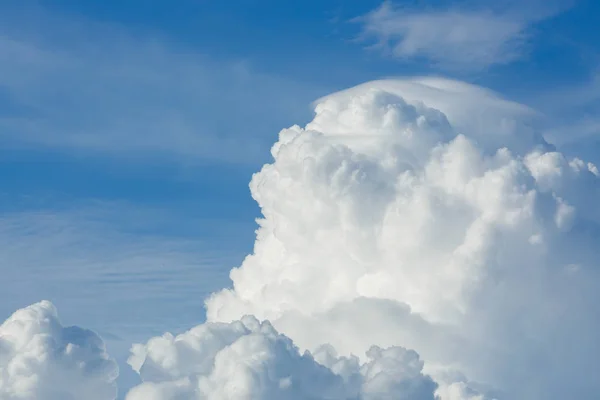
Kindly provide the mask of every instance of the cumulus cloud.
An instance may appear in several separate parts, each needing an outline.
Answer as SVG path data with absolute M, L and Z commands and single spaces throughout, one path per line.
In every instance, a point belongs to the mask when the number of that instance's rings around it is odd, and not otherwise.
M 63 327 L 58 319 L 57 311 L 49 301 L 43 301 L 17 311 L 0 326 L 0 397 L 4 400 L 113 400 L 116 396 L 116 386 L 115 382 L 118 372 L 116 363 L 108 357 L 101 339 L 93 332 L 77 327 Z
M 433 400 L 437 386 L 431 378 L 422 374 L 423 363 L 415 352 L 399 347 L 384 349 L 374 346 L 366 352 L 367 361 L 361 365 L 356 357 L 338 357 L 330 346 L 322 347 L 316 351 L 314 356 L 307 352 L 301 355 L 290 339 L 277 333 L 268 321 L 261 323 L 253 317 L 247 316 L 231 323 L 207 323 L 175 337 L 170 334 L 151 339 L 147 344 L 134 346 L 129 362 L 146 382 L 130 391 L 126 400 L 169 399 L 266 399 L 304 399 Z
M 247 314 L 268 320 L 302 349 L 313 350 L 328 342 L 343 356 L 363 355 L 372 346 L 402 346 L 416 350 L 425 362 L 425 369 L 438 383 L 441 398 L 476 398 L 483 395 L 517 399 L 585 397 L 595 388 L 593 370 L 585 350 L 598 352 L 593 338 L 597 332 L 598 271 L 596 267 L 598 222 L 598 168 L 582 159 L 568 159 L 539 135 L 534 112 L 480 88 L 448 80 L 420 78 L 371 82 L 321 99 L 315 104 L 316 117 L 303 128 L 296 126 L 283 130 L 272 150 L 274 160 L 253 177 L 250 187 L 263 212 L 253 254 L 231 273 L 233 288 L 214 294 L 207 302 L 208 321 L 234 321 Z M 556 348 L 577 341 L 581 346 L 570 353 Z M 586 365 L 576 373 L 569 365 Z M 460 371 L 460 379 L 448 371 Z
M 389 1 L 384 1 L 381 6 L 358 19 L 362 26 L 364 39 L 375 39 L 375 47 L 383 49 L 395 57 L 403 59 L 418 57 L 430 60 L 444 67 L 473 70 L 484 68 L 496 64 L 506 64 L 516 60 L 524 55 L 526 45 L 530 37 L 529 26 L 554 14 L 556 9 L 537 9 L 533 12 L 508 12 L 504 10 L 490 10 L 488 2 L 486 10 L 474 9 L 465 10 L 456 8 L 416 10 L 396 7 Z

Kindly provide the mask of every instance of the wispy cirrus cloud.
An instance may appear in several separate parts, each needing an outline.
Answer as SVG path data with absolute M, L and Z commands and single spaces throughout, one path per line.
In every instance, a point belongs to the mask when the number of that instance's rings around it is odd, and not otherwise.
M 531 35 L 530 29 L 533 24 L 555 15 L 564 8 L 556 5 L 535 6 L 531 4 L 527 7 L 516 8 L 506 4 L 502 7 L 486 4 L 486 8 L 453 4 L 444 8 L 417 9 L 397 6 L 390 1 L 385 1 L 381 6 L 361 17 L 354 20 L 362 25 L 362 39 L 373 42 L 373 46 L 398 59 L 424 59 L 444 69 L 478 70 L 499 64 L 508 64 L 524 56 L 527 52 L 527 45 Z

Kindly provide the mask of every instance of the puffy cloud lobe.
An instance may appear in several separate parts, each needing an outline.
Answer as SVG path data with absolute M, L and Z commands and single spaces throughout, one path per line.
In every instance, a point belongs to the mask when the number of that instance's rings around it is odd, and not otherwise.
M 118 374 L 116 363 L 107 356 L 102 340 L 93 332 L 77 327 L 63 327 L 59 322 L 56 310 L 50 302 L 44 301 L 17 311 L 0 326 L 0 397 L 4 400 L 76 400 L 80 399 L 93 400 L 112 400 L 116 398 L 116 387 L 115 380 Z
M 322 346 L 316 351 L 314 356 L 307 352 L 301 355 L 289 338 L 280 334 L 267 322 L 260 323 L 253 317 L 245 317 L 241 320 L 228 323 L 207 323 L 175 337 L 169 334 L 152 339 L 145 345 L 134 345 L 129 362 L 145 382 L 128 393 L 127 400 L 148 399 L 266 399 L 358 399 L 433 400 L 437 386 L 431 378 L 422 374 L 423 363 L 416 352 L 399 347 L 384 349 L 373 347 L 366 354 L 367 362 L 361 364 L 356 357 L 338 357 L 331 346 Z
M 471 389 L 468 385 L 463 382 L 455 382 L 440 390 L 437 393 L 440 397 L 446 400 L 484 400 L 487 398 L 480 393 Z

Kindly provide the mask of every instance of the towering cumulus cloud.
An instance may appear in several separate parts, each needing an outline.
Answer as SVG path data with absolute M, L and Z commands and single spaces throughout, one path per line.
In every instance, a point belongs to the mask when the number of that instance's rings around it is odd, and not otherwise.
M 107 356 L 102 340 L 93 332 L 76 327 L 63 327 L 59 322 L 55 308 L 51 303 L 44 301 L 17 311 L 0 326 L 0 400 L 107 400 L 116 398 L 116 386 L 115 382 L 118 372 L 116 363 Z
M 303 128 L 296 126 L 283 130 L 272 150 L 274 160 L 253 177 L 250 188 L 263 213 L 253 253 L 230 275 L 234 286 L 212 295 L 206 302 L 208 323 L 177 337 L 165 336 L 134 347 L 131 363 L 146 383 L 132 392 L 132 398 L 180 399 L 419 399 L 437 396 L 444 400 L 471 399 L 591 399 L 598 390 L 599 377 L 594 362 L 598 355 L 600 280 L 598 276 L 598 168 L 579 159 L 569 159 L 543 140 L 535 129 L 536 113 L 481 88 L 449 80 L 427 79 L 374 81 L 321 99 L 316 103 L 314 120 Z

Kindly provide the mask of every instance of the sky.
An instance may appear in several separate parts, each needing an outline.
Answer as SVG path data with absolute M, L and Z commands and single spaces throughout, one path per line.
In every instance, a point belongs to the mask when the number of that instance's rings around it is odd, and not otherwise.
M 119 398 L 145 380 L 128 398 L 188 398 L 188 386 L 163 378 L 199 381 L 207 398 L 235 398 L 219 386 L 223 370 L 168 372 L 150 338 L 168 331 L 178 335 L 199 324 L 227 323 L 231 343 L 259 333 L 268 349 L 286 348 L 281 364 L 323 380 L 322 390 L 335 398 L 373 398 L 409 384 L 376 380 L 367 372 L 387 357 L 411 360 L 420 393 L 406 394 L 408 399 L 430 398 L 434 378 L 443 400 L 490 399 L 466 394 L 485 391 L 469 381 L 442 378 L 431 366 L 455 364 L 511 398 L 541 398 L 561 390 L 545 383 L 565 373 L 558 367 L 528 377 L 539 386 L 520 391 L 504 357 L 493 366 L 489 361 L 518 328 L 499 339 L 489 333 L 512 319 L 519 305 L 501 306 L 494 296 L 484 310 L 504 316 L 494 320 L 471 310 L 463 291 L 506 294 L 477 274 L 481 265 L 495 264 L 473 250 L 482 262 L 453 260 L 447 265 L 470 265 L 448 282 L 434 266 L 455 243 L 423 239 L 414 249 L 439 249 L 440 257 L 415 261 L 413 252 L 393 253 L 398 244 L 389 237 L 406 238 L 427 227 L 425 212 L 414 205 L 415 218 L 405 215 L 413 233 L 402 230 L 392 217 L 369 210 L 401 207 L 399 185 L 401 174 L 387 165 L 405 157 L 424 176 L 422 186 L 442 190 L 436 199 L 456 194 L 467 170 L 493 171 L 505 187 L 527 187 L 549 197 L 530 211 L 542 220 L 557 206 L 552 229 L 540 222 L 504 220 L 513 206 L 525 213 L 529 203 L 502 192 L 491 198 L 467 199 L 464 208 L 447 204 L 431 214 L 449 235 L 466 231 L 470 215 L 481 212 L 486 223 L 523 232 L 538 227 L 529 239 L 568 233 L 547 259 L 500 238 L 485 248 L 520 252 L 523 258 L 496 260 L 499 265 L 543 264 L 580 251 L 582 260 L 566 263 L 583 274 L 572 286 L 557 288 L 555 280 L 540 269 L 520 279 L 511 268 L 506 282 L 530 282 L 534 287 L 515 289 L 532 314 L 555 305 L 551 293 L 582 312 L 573 317 L 573 324 L 591 334 L 600 330 L 596 308 L 574 297 L 576 290 L 593 293 L 596 272 L 584 269 L 596 245 L 595 167 L 600 159 L 600 2 L 525 0 L 302 1 L 240 0 L 229 2 L 206 0 L 149 1 L 0 0 L 0 269 L 0 321 L 25 308 L 22 318 L 42 315 L 55 328 L 55 306 L 65 327 L 75 325 L 97 332 L 107 346 L 90 357 L 115 358 L 119 368 Z M 460 358 L 417 339 L 413 331 L 400 335 L 408 343 L 390 343 L 386 336 L 374 345 L 407 347 L 374 351 L 357 365 L 343 357 L 369 350 L 364 341 L 346 342 L 335 336 L 313 337 L 298 327 L 303 324 L 324 330 L 326 316 L 336 312 L 343 321 L 351 304 L 374 315 L 386 308 L 357 304 L 362 297 L 404 303 L 423 321 L 402 316 L 410 326 L 464 323 L 490 339 L 468 348 Z M 437 158 L 436 143 L 448 143 L 448 157 L 460 153 L 466 169 L 454 176 L 431 172 L 453 170 Z M 378 138 L 374 145 L 345 137 L 361 129 L 360 134 L 395 135 L 408 129 L 420 138 L 405 142 Z M 548 345 L 521 342 L 516 360 L 544 359 Z M 330 267 L 329 280 L 343 282 L 324 289 L 312 269 L 321 262 Z M 591 374 L 564 391 L 591 399 Z M 358 278 L 355 262 L 363 266 L 381 265 L 381 273 Z M 422 273 L 409 267 L 400 278 L 389 265 L 432 265 Z M 247 383 L 246 399 L 284 395 L 268 388 L 259 395 Z M 347 150 L 330 149 L 311 133 L 320 132 Z M 338 164 L 359 170 L 362 175 L 328 174 Z M 310 349 L 318 364 L 297 355 L 288 340 L 303 349 Z M 530 330 L 552 327 L 560 312 L 548 311 L 549 317 Z M 326 341 L 338 350 L 340 358 L 313 349 Z M 499 167 L 516 163 L 529 172 L 527 178 Z M 485 282 L 474 288 L 463 282 L 462 274 L 470 274 Z M 571 344 L 573 331 L 559 331 L 554 340 Z M 325 299 L 323 310 L 298 293 Z M 450 335 L 432 328 L 430 334 L 449 344 Z M 346 245 L 358 249 L 351 260 L 341 257 Z M 456 288 L 447 298 L 429 294 L 448 287 Z M 513 153 L 488 161 L 503 146 Z M 332 383 L 333 371 L 344 376 L 344 385 Z M 567 224 L 571 207 L 577 210 L 576 224 Z M 298 382 L 299 398 L 308 398 L 305 385 Z M 308 271 L 301 278 L 281 267 Z M 310 241 L 319 237 L 329 244 L 330 250 Z M 384 148 L 405 148 L 392 158 Z M 556 151 L 562 161 L 535 151 Z M 111 375 L 112 367 L 103 367 L 100 381 Z M 49 389 L 39 388 L 34 397 L 44 399 Z M 463 134 L 477 149 L 458 143 Z M 128 363 L 132 343 L 148 343 L 132 349 L 135 357 Z M 303 140 L 296 150 L 315 165 L 290 153 Z M 345 275 L 357 289 L 344 289 Z M 97 340 L 85 333 L 71 340 Z M 386 80 L 344 92 L 364 82 Z M 218 347 L 219 360 L 232 356 Z M 577 350 L 569 361 L 582 362 Z M 379 279 L 398 283 L 391 289 Z M 333 198 L 340 206 L 327 211 Z M 384 114 L 391 107 L 401 116 Z M 361 384 L 348 384 L 356 375 Z

